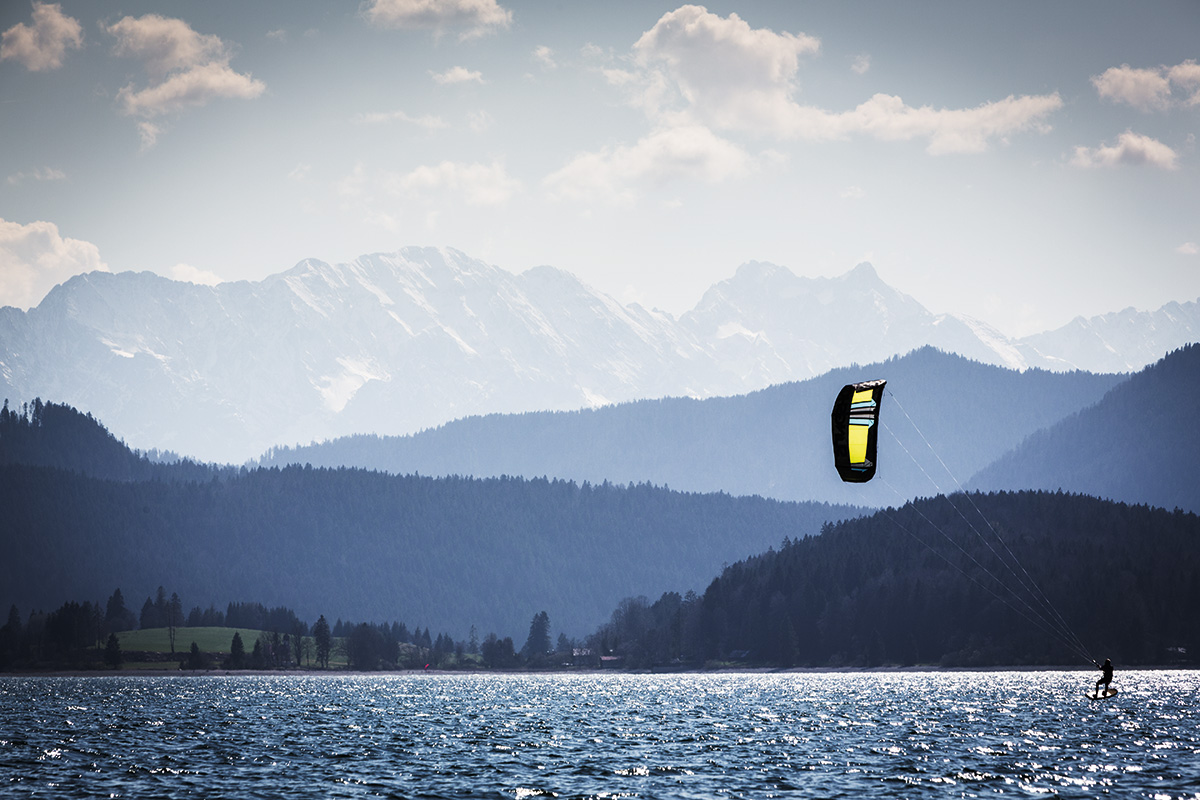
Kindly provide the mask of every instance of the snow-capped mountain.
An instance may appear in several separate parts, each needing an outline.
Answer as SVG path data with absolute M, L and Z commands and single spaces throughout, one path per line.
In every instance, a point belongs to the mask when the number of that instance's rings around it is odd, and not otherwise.
M 237 462 L 257 456 L 272 445 L 301 443 L 358 432 L 406 434 L 470 414 L 577 408 L 646 397 L 731 395 L 817 375 L 833 367 L 880 360 L 925 344 L 1003 366 L 1133 370 L 1196 338 L 1198 304 L 1173 304 L 1153 314 L 1121 312 L 1015 342 L 972 320 L 930 314 L 919 303 L 887 286 L 866 263 L 835 279 L 805 279 L 773 264 L 750 263 L 708 291 L 696 308 L 680 317 L 617 302 L 556 268 L 540 267 L 516 275 L 451 249 L 409 248 L 334 265 L 311 259 L 259 282 L 233 282 L 211 287 L 173 281 L 148 273 L 86 273 L 57 286 L 34 310 L 0 309 L 0 391 L 16 402 L 39 396 L 93 413 L 133 446 L 173 451 L 208 460 Z
M 1024 364 L 1051 369 L 1082 369 L 1094 372 L 1133 372 L 1155 362 L 1167 352 L 1186 344 L 1200 341 L 1200 301 L 1182 303 L 1172 302 L 1153 312 L 1138 311 L 1132 308 L 1087 319 L 1080 316 L 1061 328 L 1019 339 L 1015 344 L 1020 353 Z

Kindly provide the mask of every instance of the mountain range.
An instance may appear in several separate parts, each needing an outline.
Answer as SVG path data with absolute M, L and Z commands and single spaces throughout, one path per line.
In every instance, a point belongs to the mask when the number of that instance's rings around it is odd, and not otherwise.
M 552 266 L 514 274 L 451 249 L 407 248 L 335 265 L 312 259 L 260 281 L 201 286 L 143 273 L 90 273 L 70 278 L 29 311 L 0 308 L 0 391 L 15 402 L 44 396 L 95 414 L 131 445 L 226 463 L 250 460 L 272 447 L 359 433 L 408 434 L 474 414 L 592 408 L 638 398 L 730 396 L 822 374 L 833 368 L 881 360 L 927 345 L 990 364 L 1061 371 L 1125 372 L 1135 370 L 1200 335 L 1200 303 L 1170 304 L 1155 312 L 1122 311 L 1014 340 L 981 323 L 952 315 L 936 315 L 882 281 L 868 263 L 836 278 L 803 279 L 784 267 L 753 261 L 707 291 L 694 309 L 680 316 L 620 303 Z
M 466 418 L 405 437 L 355 435 L 306 446 L 271 450 L 259 463 L 264 466 L 302 465 L 364 468 L 398 474 L 551 477 L 590 482 L 649 483 L 680 490 L 879 506 L 901 503 L 915 496 L 950 492 L 1033 435 L 1100 401 L 1108 391 L 1129 378 L 1120 375 L 1007 369 L 925 347 L 907 355 L 872 364 L 834 369 L 820 376 L 731 397 L 644 400 L 570 412 L 531 412 Z M 842 385 L 881 377 L 889 381 L 882 403 L 878 478 L 867 484 L 843 484 L 833 467 L 829 412 Z

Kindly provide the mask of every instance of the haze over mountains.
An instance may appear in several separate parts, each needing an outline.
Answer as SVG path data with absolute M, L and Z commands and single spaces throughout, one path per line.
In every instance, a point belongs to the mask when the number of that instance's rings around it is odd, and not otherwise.
M 708 291 L 694 309 L 678 317 L 613 300 L 558 269 L 543 266 L 516 275 L 451 249 L 408 248 L 334 265 L 311 259 L 262 281 L 200 286 L 142 273 L 92 273 L 69 279 L 30 311 L 0 308 L 0 392 L 17 402 L 40 396 L 93 413 L 133 447 L 170 450 L 209 461 L 237 462 L 256 457 L 268 448 L 358 433 L 407 434 L 473 414 L 594 407 L 638 398 L 728 396 L 818 375 L 836 367 L 885 359 L 928 344 L 978 361 L 1011 367 L 1106 372 L 1137 370 L 1200 334 L 1200 303 L 1171 304 L 1153 313 L 1129 310 L 1072 323 L 1058 330 L 1015 341 L 981 323 L 949 315 L 936 315 L 884 283 L 866 263 L 835 279 L 802 279 L 783 267 L 751 261 Z
M 646 482 L 679 490 L 879 506 L 900 504 L 914 496 L 949 492 L 1036 432 L 1100 401 L 1113 386 L 1136 377 L 1081 372 L 1057 373 L 1036 369 L 1022 372 L 980 363 L 928 347 L 885 362 L 835 369 L 816 378 L 777 385 L 745 395 L 719 398 L 646 400 L 572 412 L 538 412 L 465 418 L 407 437 L 350 436 L 314 445 L 271 451 L 262 465 L 310 464 L 323 467 L 351 466 L 399 474 L 552 477 L 581 481 Z M 832 466 L 829 411 L 843 384 L 877 378 L 890 380 L 883 402 L 878 478 L 867 484 L 843 484 Z

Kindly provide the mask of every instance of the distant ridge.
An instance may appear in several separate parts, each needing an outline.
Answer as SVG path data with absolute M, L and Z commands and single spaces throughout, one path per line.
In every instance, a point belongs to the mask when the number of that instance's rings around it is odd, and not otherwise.
M 516 275 L 452 249 L 413 247 L 334 265 L 311 258 L 261 281 L 199 286 L 144 273 L 89 273 L 66 281 L 29 312 L 0 307 L 0 394 L 13 400 L 46 397 L 93 414 L 134 447 L 171 451 L 206 461 L 240 463 L 276 446 L 359 433 L 408 434 L 471 415 L 588 408 L 637 399 L 736 395 L 815 376 L 854 363 L 876 362 L 929 345 L 979 361 L 1021 369 L 1128 371 L 1200 336 L 1200 303 L 1172 304 L 1156 312 L 1120 312 L 1017 341 L 969 318 L 935 314 L 883 282 L 868 263 L 833 278 L 801 278 L 785 267 L 752 261 L 709 289 L 695 308 L 679 317 L 617 302 L 561 270 L 544 265 Z
M 273 450 L 260 462 L 267 465 L 353 466 L 401 474 L 558 477 L 581 481 L 648 482 L 688 491 L 720 491 L 790 500 L 812 500 L 881 506 L 955 489 L 954 477 L 963 482 L 1036 431 L 1094 403 L 1125 376 L 1019 371 L 979 363 L 927 347 L 880 363 L 838 369 L 807 381 L 777 385 L 745 395 L 698 400 L 682 398 L 639 401 L 577 412 L 547 412 L 471 417 L 407 437 L 353 436 L 311 446 Z M 883 404 L 879 478 L 865 485 L 843 485 L 832 466 L 829 415 L 836 394 L 844 384 L 877 378 L 890 380 Z M 954 472 L 947 476 L 938 457 Z M 937 451 L 924 446 L 923 435 Z
M 1113 388 L 1094 405 L 1074 413 L 1045 430 L 1033 434 L 1012 451 L 979 472 L 970 482 L 970 487 L 985 490 L 1032 488 L 1073 492 L 1200 513 L 1200 469 L 1196 465 L 1200 447 L 1200 424 L 1196 421 L 1200 410 L 1200 345 L 1189 345 L 1172 353 Z

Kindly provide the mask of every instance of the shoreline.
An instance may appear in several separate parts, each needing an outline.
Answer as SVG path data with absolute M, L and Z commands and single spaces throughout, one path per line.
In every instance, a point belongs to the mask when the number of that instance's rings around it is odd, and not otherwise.
M 1059 665 L 1010 665 L 985 667 L 895 666 L 871 667 L 799 667 L 783 669 L 764 667 L 676 670 L 626 670 L 593 668 L 581 669 L 514 670 L 432 670 L 415 669 L 370 671 L 297 669 L 279 670 L 230 670 L 222 669 L 200 670 L 162 669 L 110 670 L 57 670 L 0 672 L 0 677 L 240 677 L 355 677 L 376 676 L 553 675 L 646 675 L 829 674 L 1029 673 L 1037 672 L 1090 673 L 1098 670 L 1094 667 Z M 1139 665 L 1119 669 L 1121 674 L 1172 671 L 1200 671 L 1200 666 L 1178 665 Z

